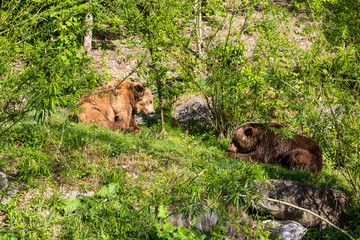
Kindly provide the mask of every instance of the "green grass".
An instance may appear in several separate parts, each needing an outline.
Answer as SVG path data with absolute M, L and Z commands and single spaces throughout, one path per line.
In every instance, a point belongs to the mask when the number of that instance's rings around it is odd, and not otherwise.
M 1 205 L 0 216 L 4 216 L 2 224 L 5 231 L 16 231 L 7 233 L 2 232 L 0 236 L 31 239 L 39 238 L 80 239 L 94 238 L 105 239 L 144 239 L 153 237 L 161 231 L 161 226 L 167 221 L 158 215 L 158 207 L 163 206 L 191 215 L 199 214 L 196 207 L 200 201 L 211 206 L 224 207 L 227 202 L 237 206 L 244 205 L 243 199 L 236 198 L 237 194 L 255 195 L 252 182 L 256 179 L 276 178 L 292 180 L 349 191 L 345 181 L 326 164 L 323 173 L 311 175 L 305 170 L 292 171 L 277 165 L 257 164 L 226 158 L 227 141 L 217 140 L 209 130 L 189 126 L 179 125 L 170 121 L 166 123 L 167 134 L 159 134 L 160 126 L 158 122 L 147 123 L 139 134 L 115 132 L 95 125 L 90 126 L 79 123 L 68 117 L 70 113 L 66 110 L 61 110 L 44 126 L 29 118 L 15 126 L 7 137 L 1 138 L 0 162 L 3 170 L 20 189 L 16 196 L 7 203 Z M 105 192 L 108 186 L 116 186 L 114 191 L 103 196 L 81 196 L 76 199 L 63 197 L 74 189 L 81 193 L 99 193 L 99 189 Z M 171 231 L 178 232 L 178 228 Z

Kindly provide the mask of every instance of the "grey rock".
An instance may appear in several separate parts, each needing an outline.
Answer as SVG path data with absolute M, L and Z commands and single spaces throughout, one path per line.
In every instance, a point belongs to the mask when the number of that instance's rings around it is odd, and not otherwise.
M 179 213 L 177 213 L 169 216 L 168 219 L 169 223 L 173 225 L 173 226 L 180 227 L 189 227 L 190 225 L 190 224 L 189 220 L 185 218 L 183 214 Z
M 9 182 L 5 173 L 1 172 L 0 173 L 0 191 L 5 191 L 9 186 Z
M 193 226 L 199 229 L 200 231 L 205 232 L 209 232 L 211 228 L 211 227 L 215 225 L 219 219 L 216 213 L 210 212 L 211 213 L 206 213 L 196 218 L 192 221 L 189 220 L 191 219 L 186 219 L 184 215 L 180 213 L 169 215 L 168 220 L 173 226 L 180 227 L 186 227 Z
M 202 96 L 198 95 L 188 94 L 189 95 L 180 96 L 182 97 L 178 98 L 175 104 L 175 107 L 173 111 L 173 118 L 182 123 L 186 123 L 194 121 L 197 122 L 204 124 L 209 123 L 211 122 L 210 113 L 207 107 L 206 102 Z
M 212 226 L 216 225 L 216 224 L 219 219 L 218 215 L 216 213 L 210 212 L 211 213 L 206 213 L 202 215 L 198 218 L 195 218 L 191 225 L 194 226 L 203 232 L 209 232 Z
M 302 240 L 306 239 L 305 234 L 306 236 L 306 228 L 301 225 L 300 223 L 293 221 L 281 221 L 267 220 L 262 223 L 266 224 L 264 225 L 265 229 L 266 229 L 273 233 L 272 237 L 275 239 L 288 240 Z
M 146 121 L 151 120 L 160 119 L 160 114 L 151 114 L 147 115 L 142 113 L 138 114 L 135 114 L 134 116 L 136 120 L 137 124 L 139 124 L 140 125 L 145 123 Z
M 311 211 L 334 224 L 339 225 L 343 209 L 346 207 L 347 197 L 343 191 L 332 189 L 327 189 L 322 187 L 291 181 L 270 179 L 267 183 L 263 184 L 264 183 L 257 184 L 258 190 L 259 193 L 266 197 L 283 201 Z M 327 223 L 319 218 L 311 214 L 296 208 L 264 199 L 258 202 L 264 213 L 270 214 L 279 219 L 284 220 L 292 220 L 297 222 L 306 227 L 313 227 L 321 229 L 328 227 Z
M 2 204 L 6 203 L 11 200 L 10 199 L 16 195 L 18 191 L 18 187 L 14 184 L 8 181 L 7 175 L 5 173 L 1 172 L 0 173 L 0 193 L 1 191 L 0 200 Z

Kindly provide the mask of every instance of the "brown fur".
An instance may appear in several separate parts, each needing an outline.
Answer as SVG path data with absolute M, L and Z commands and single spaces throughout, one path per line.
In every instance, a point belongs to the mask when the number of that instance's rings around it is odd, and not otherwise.
M 78 115 L 80 121 L 90 124 L 96 123 L 101 126 L 109 128 L 113 130 L 120 129 L 123 131 L 141 131 L 134 117 L 134 113 L 138 113 L 143 112 L 147 114 L 154 113 L 153 100 L 151 92 L 141 84 L 127 81 L 122 82 L 116 89 L 105 91 L 104 90 L 116 87 L 122 80 L 120 79 L 114 79 L 105 86 L 95 89 L 94 92 L 101 92 L 83 98 L 77 103 L 80 108 Z
M 235 132 L 231 143 L 229 147 L 227 157 L 234 157 L 241 159 L 255 162 L 270 163 L 278 163 L 286 167 L 292 167 L 297 168 L 304 167 L 314 173 L 321 172 L 323 165 L 323 160 L 322 151 L 318 144 L 313 140 L 304 136 L 296 135 L 292 139 L 282 140 L 281 138 L 281 134 L 276 134 L 268 128 L 270 127 L 278 129 L 283 127 L 281 124 L 273 123 L 268 125 L 261 123 L 248 122 L 241 125 Z

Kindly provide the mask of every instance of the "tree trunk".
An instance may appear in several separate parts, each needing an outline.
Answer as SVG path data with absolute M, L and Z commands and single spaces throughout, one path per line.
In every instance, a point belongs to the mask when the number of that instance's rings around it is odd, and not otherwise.
M 196 32 L 197 48 L 199 57 L 203 56 L 202 55 L 202 25 L 201 0 L 196 0 L 195 3 L 196 4 L 194 9 L 195 11 L 195 22 Z
M 162 83 L 160 82 L 157 83 L 158 96 L 159 100 L 159 104 L 161 120 L 161 132 L 159 133 L 164 133 L 166 132 L 165 128 L 164 119 L 163 106 L 162 89 Z M 161 79 L 157 80 L 160 81 L 161 81 Z
M 161 129 L 160 133 L 163 134 L 166 132 L 164 120 L 163 101 L 163 95 L 162 97 L 163 89 L 163 84 L 161 79 L 159 75 L 157 73 L 155 78 L 156 80 L 158 99 L 159 97 L 159 105 L 161 120 Z M 148 27 L 148 32 L 147 36 L 149 39 L 149 50 L 151 58 L 151 67 L 154 72 L 156 68 L 156 61 L 153 54 L 154 53 L 153 44 L 153 35 L 149 28 Z M 149 15 L 151 16 L 154 14 L 153 13 L 150 9 Z
M 86 18 L 85 23 L 87 27 L 83 43 L 84 48 L 87 53 L 90 53 L 92 48 L 92 31 L 93 17 L 91 13 L 88 13 L 86 16 Z M 91 0 L 86 0 L 88 1 L 86 2 L 91 4 Z

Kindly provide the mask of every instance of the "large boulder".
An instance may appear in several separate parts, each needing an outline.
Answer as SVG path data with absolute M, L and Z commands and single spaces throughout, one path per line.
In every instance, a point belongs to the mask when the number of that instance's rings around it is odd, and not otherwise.
M 333 189 L 329 189 L 317 186 L 292 181 L 271 179 L 264 183 L 257 183 L 259 193 L 265 197 L 283 201 L 311 211 L 316 214 L 336 225 L 339 225 L 343 209 L 346 207 L 347 199 L 346 194 L 342 191 Z M 299 209 L 279 203 L 265 199 L 258 202 L 264 212 L 282 220 L 292 220 L 297 222 L 306 227 L 313 227 L 321 229 L 328 227 L 327 223 L 319 218 L 309 213 Z
M 174 105 L 175 105 L 173 112 L 173 118 L 182 123 L 197 122 L 203 124 L 209 123 L 211 122 L 210 113 L 207 106 L 206 101 L 201 95 L 189 94 L 185 94 L 177 99 Z

